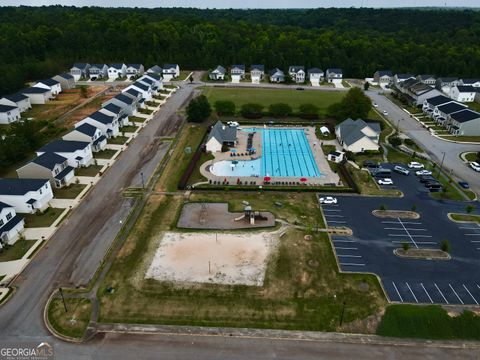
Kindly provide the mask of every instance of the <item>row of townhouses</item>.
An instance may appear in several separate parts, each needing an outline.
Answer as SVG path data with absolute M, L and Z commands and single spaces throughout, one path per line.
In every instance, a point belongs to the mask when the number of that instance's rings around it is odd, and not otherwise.
M 325 72 L 318 68 L 312 68 L 306 71 L 304 66 L 290 66 L 288 70 L 288 75 L 293 82 L 298 83 L 304 83 L 307 79 L 311 82 L 312 86 L 320 86 L 320 83 L 325 81 L 333 83 L 341 83 L 343 75 L 341 69 L 333 68 L 327 69 Z M 250 76 L 252 84 L 258 84 L 267 78 L 264 65 L 250 65 Z M 232 65 L 230 68 L 230 77 L 232 83 L 238 83 L 246 78 L 246 69 L 245 65 Z M 271 83 L 281 83 L 286 81 L 286 76 L 284 72 L 278 68 L 273 68 L 268 73 L 268 78 Z M 209 80 L 225 80 L 225 76 L 227 73 L 227 69 L 219 64 L 216 68 L 209 72 Z
M 103 79 L 112 81 L 118 79 L 136 80 L 146 72 L 143 64 L 127 64 L 123 63 L 103 64 L 75 63 L 70 70 L 70 73 L 77 81 L 81 79 L 99 80 Z M 180 74 L 180 67 L 176 64 L 164 64 L 163 67 L 156 65 L 153 66 L 146 71 L 148 73 L 152 73 L 159 74 L 163 77 L 164 81 L 169 81 L 179 76 Z

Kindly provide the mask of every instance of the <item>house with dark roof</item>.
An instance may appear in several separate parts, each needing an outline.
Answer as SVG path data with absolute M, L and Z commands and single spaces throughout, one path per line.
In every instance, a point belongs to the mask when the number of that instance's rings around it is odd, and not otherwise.
M 241 64 L 236 64 L 231 66 L 230 71 L 231 82 L 234 83 L 238 83 L 245 78 L 246 70 L 245 65 Z
M 264 79 L 265 73 L 265 66 L 263 65 L 258 64 L 254 65 L 251 65 L 250 72 L 251 82 L 254 84 L 258 84 Z
M 393 74 L 391 70 L 379 70 L 374 73 L 374 82 L 378 84 L 379 86 L 384 87 L 387 85 L 391 84 L 393 81 Z
M 162 74 L 165 81 L 169 81 L 179 76 L 180 74 L 180 69 L 178 64 L 165 64 L 163 65 Z
M 449 95 L 450 93 L 451 88 L 458 85 L 461 85 L 461 80 L 456 77 L 440 77 L 436 79 L 435 89 L 442 91 L 444 94 Z
M 424 84 L 432 86 L 435 86 L 437 78 L 433 75 L 425 74 L 421 74 L 416 77 L 418 81 L 422 82 Z
M 126 72 L 127 78 L 127 79 L 132 80 L 140 76 L 145 72 L 144 67 L 142 64 L 127 64 Z
M 234 147 L 237 142 L 237 126 L 228 126 L 224 125 L 221 121 L 217 121 L 217 122 L 212 128 L 207 138 L 206 144 L 206 150 L 212 152 L 218 152 L 222 151 L 222 147 L 224 146 Z
M 46 152 L 30 161 L 25 165 L 16 170 L 19 178 L 28 179 L 48 179 L 53 187 L 60 188 L 68 185 L 74 181 L 74 168 L 68 164 L 67 158 L 52 152 Z
M 67 73 L 60 73 L 62 74 L 54 75 L 53 79 L 59 82 L 61 86 L 62 91 L 73 89 L 75 88 L 75 79 L 71 74 Z
M 37 211 L 43 211 L 47 209 L 51 200 L 53 199 L 53 194 L 49 179 L 30 179 L 0 178 L 0 202 L 13 206 L 17 213 L 33 213 Z
M 52 78 L 48 78 L 50 79 L 45 79 L 39 81 L 32 86 L 37 87 L 38 87 L 50 90 L 53 96 L 57 95 L 62 91 L 60 82 Z
M 270 70 L 269 74 L 269 78 L 271 83 L 280 83 L 285 82 L 285 75 L 283 71 L 278 68 L 273 68 L 275 69 Z
M 305 81 L 306 75 L 304 66 L 292 65 L 294 66 L 289 66 L 288 72 L 291 79 L 296 83 L 304 83 Z
M 147 73 L 153 73 L 161 76 L 163 72 L 163 69 L 159 65 L 155 65 L 151 67 L 147 70 Z
M 115 80 L 119 78 L 125 78 L 126 76 L 126 65 L 123 63 L 114 63 L 109 65 L 108 70 L 108 76 L 109 80 Z
M 76 82 L 82 78 L 84 78 L 84 79 L 89 77 L 89 72 L 90 64 L 86 63 L 74 63 L 71 69 L 70 68 L 70 73 L 74 78 Z
M 472 102 L 475 100 L 476 93 L 480 91 L 480 88 L 478 88 L 468 85 L 457 85 L 452 87 L 449 94 L 451 98 L 459 102 L 465 103 Z
M 217 67 L 210 72 L 209 73 L 209 79 L 212 80 L 216 81 L 219 80 L 225 80 L 226 69 L 222 66 L 221 65 L 217 65 Z
M 328 82 L 333 83 L 340 83 L 342 82 L 343 74 L 342 70 L 338 68 L 330 68 L 326 70 L 326 78 Z
M 7 95 L 2 98 L 0 98 L 0 104 L 4 105 L 15 106 L 19 108 L 20 113 L 21 113 L 30 109 L 31 107 L 30 98 L 27 96 L 20 93 L 15 93 L 17 94 Z
M 312 86 L 320 86 L 320 84 L 324 79 L 324 71 L 318 68 L 311 68 L 309 69 L 308 70 L 308 77 L 310 82 Z
M 48 101 L 54 98 L 53 94 L 52 94 L 51 90 L 43 87 L 32 87 L 21 90 L 20 93 L 28 97 L 32 105 L 37 104 L 44 104 Z
M 145 83 L 137 80 L 133 83 L 125 88 L 125 89 L 121 92 L 126 93 L 128 90 L 133 89 L 141 93 L 142 97 L 144 101 L 148 101 L 152 99 L 153 94 L 153 90 L 151 85 L 148 85 Z
M 112 116 L 118 121 L 120 129 L 122 127 L 130 124 L 128 121 L 128 114 L 125 114 L 122 108 L 112 103 L 110 103 L 100 109 L 99 111 L 109 116 Z
M 460 111 L 452 113 L 448 115 L 446 123 L 446 127 L 449 132 L 454 135 L 463 136 L 480 136 L 480 113 L 469 109 L 465 109 Z
M 379 141 L 381 130 L 379 122 L 366 122 L 361 119 L 353 120 L 349 118 L 335 127 L 335 133 L 338 140 L 343 149 L 355 153 L 360 153 L 366 151 L 379 151 Z
M 112 98 L 102 104 L 102 108 L 109 104 L 114 104 L 122 108 L 123 112 L 129 116 L 134 115 L 137 109 L 138 105 L 137 101 L 123 93 L 119 94 L 118 94 Z
M 0 249 L 7 245 L 13 245 L 20 237 L 23 232 L 24 228 L 24 217 L 17 215 L 14 207 L 6 203 L 0 202 Z
M 475 87 L 480 87 L 480 78 L 466 78 L 464 79 L 460 79 L 461 85 L 469 85 Z
M 107 144 L 107 139 L 100 129 L 88 123 L 83 123 L 68 133 L 63 136 L 62 139 L 68 141 L 76 141 L 89 142 L 91 146 L 93 152 L 97 152 L 101 151 L 105 149 Z
M 37 156 L 47 153 L 53 153 L 61 156 L 67 159 L 68 165 L 74 168 L 87 167 L 93 163 L 93 157 L 90 142 L 78 141 L 68 141 L 63 139 L 61 140 L 55 140 L 45 145 L 36 151 Z
M 408 102 L 414 106 L 423 106 L 425 100 L 436 96 L 443 95 L 443 93 L 432 86 L 424 83 L 419 80 L 415 79 L 408 79 L 398 84 L 397 90 L 403 93 L 405 98 Z
M 91 64 L 89 71 L 89 78 L 92 80 L 97 80 L 104 79 L 108 78 L 108 68 L 109 68 L 107 64 L 103 64 L 99 63 L 100 64 Z
M 143 73 L 145 74 L 138 79 L 140 81 L 142 81 L 148 79 L 152 81 L 153 82 L 152 89 L 156 92 L 157 92 L 162 89 L 163 89 L 163 79 L 160 75 L 153 73 Z
M 442 95 L 439 95 L 434 97 L 426 99 L 423 104 L 422 109 L 423 110 L 425 114 L 430 115 L 428 116 L 433 117 L 433 113 L 436 107 L 452 102 L 454 102 L 452 99 L 446 96 Z
M 9 124 L 20 120 L 21 117 L 19 108 L 16 106 L 6 105 L 0 104 L 0 124 Z
M 457 102 L 453 101 L 448 103 L 447 103 L 440 105 L 439 105 L 434 108 L 433 115 L 434 120 L 440 125 L 444 125 L 449 115 L 456 112 L 461 111 L 467 108 L 467 106 Z
M 403 74 L 399 73 L 401 74 L 395 74 L 393 78 L 393 82 L 396 86 L 397 85 L 402 82 L 409 79 L 415 79 L 415 75 L 413 74 Z
M 115 116 L 111 116 L 104 113 L 100 111 L 96 111 L 80 121 L 75 125 L 75 129 L 83 124 L 87 123 L 99 129 L 106 138 L 116 137 L 119 133 L 119 125 L 118 120 L 116 120 Z

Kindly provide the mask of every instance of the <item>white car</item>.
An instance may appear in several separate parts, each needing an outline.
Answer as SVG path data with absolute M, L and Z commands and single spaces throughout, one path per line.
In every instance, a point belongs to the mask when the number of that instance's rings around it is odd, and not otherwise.
M 428 170 L 418 170 L 420 171 L 416 171 L 415 173 L 417 176 L 428 175 L 432 175 L 432 172 Z
M 320 199 L 320 203 L 323 204 L 337 204 L 337 199 L 333 197 L 323 197 L 321 198 Z
M 410 162 L 408 165 L 409 168 L 414 169 L 423 169 L 424 167 L 425 166 L 421 163 L 417 162 Z
M 377 181 L 379 185 L 393 185 L 393 182 L 391 178 L 380 178 L 382 179 L 378 179 Z
M 480 172 L 480 164 L 477 162 L 470 162 L 469 165 L 472 169 L 478 172 Z
M 373 103 L 373 106 L 374 108 L 378 108 L 378 104 L 377 103 Z
M 388 115 L 388 112 L 384 110 L 382 113 L 385 117 L 386 116 Z

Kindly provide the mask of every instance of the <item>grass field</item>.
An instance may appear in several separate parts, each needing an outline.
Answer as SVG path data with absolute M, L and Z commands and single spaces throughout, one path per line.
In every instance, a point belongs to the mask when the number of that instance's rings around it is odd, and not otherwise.
M 440 306 L 435 305 L 425 306 L 403 305 L 390 305 L 387 309 L 377 330 L 377 335 L 407 338 L 438 339 L 457 339 L 480 340 L 480 317 L 469 311 L 465 311 L 461 314 L 456 316 L 451 316 Z
M 66 298 L 65 301 L 67 308 L 67 312 L 65 312 L 64 305 L 60 298 L 56 298 L 51 301 L 48 310 L 48 318 L 50 323 L 56 331 L 64 335 L 75 338 L 81 338 L 83 335 L 89 323 L 91 314 L 91 301 L 88 299 Z
M 85 167 L 77 168 L 75 171 L 75 175 L 78 176 L 84 176 L 93 177 L 97 175 L 99 173 L 103 166 L 99 165 L 90 165 L 89 167 Z
M 111 159 L 117 151 L 115 150 L 110 149 L 106 149 L 99 152 L 93 153 L 94 158 L 99 159 Z
M 439 136 L 445 139 L 454 141 L 459 142 L 471 142 L 480 143 L 480 136 L 462 136 L 444 135 L 439 135 Z
M 480 103 L 474 102 L 469 103 L 465 104 L 468 105 L 469 108 L 475 111 L 480 112 Z
M 123 145 L 125 144 L 128 139 L 128 137 L 124 136 L 117 136 L 115 137 L 109 138 L 107 141 L 108 144 Z
M 474 152 L 470 152 L 465 155 L 465 159 L 468 161 L 479 161 L 479 158 L 478 153 Z
M 475 222 L 480 224 L 480 215 L 462 214 L 455 213 L 450 215 L 453 220 L 460 221 Z
M 35 240 L 20 240 L 22 239 L 16 241 L 13 245 L 7 247 L 1 250 L 0 255 L 0 262 L 10 261 L 15 260 L 21 259 L 30 248 L 35 244 Z
M 25 227 L 49 227 L 60 215 L 65 209 L 55 208 L 48 207 L 43 213 L 27 214 L 25 216 Z
M 56 188 L 53 190 L 55 199 L 56 198 L 65 199 L 75 199 L 86 186 L 85 184 L 71 184 L 71 185 L 61 188 Z
M 207 97 L 212 106 L 217 100 L 229 100 L 235 103 L 238 111 L 243 104 L 250 103 L 258 103 L 265 106 L 265 110 L 270 105 L 274 103 L 285 103 L 290 105 L 294 111 L 298 111 L 299 105 L 309 103 L 316 105 L 319 109 L 320 115 L 325 115 L 326 110 L 331 104 L 339 102 L 347 92 L 337 91 L 329 91 L 309 90 L 299 91 L 292 89 L 253 89 L 231 88 L 218 88 L 209 87 L 203 88 L 203 92 Z

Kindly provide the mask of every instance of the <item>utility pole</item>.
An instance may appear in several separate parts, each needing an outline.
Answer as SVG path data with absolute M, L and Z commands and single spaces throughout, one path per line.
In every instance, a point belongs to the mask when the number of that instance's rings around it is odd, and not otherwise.
M 342 326 L 343 322 L 344 315 L 346 303 L 346 301 L 343 301 L 343 305 L 340 319 L 340 326 Z
M 438 175 L 439 177 L 441 174 L 441 173 L 443 166 L 445 155 L 447 153 L 443 152 L 442 151 L 443 157 L 442 155 L 442 159 L 439 170 Z
M 143 172 L 141 172 L 142 189 L 144 190 L 145 189 L 144 176 Z
M 60 286 L 59 290 L 62 300 L 64 306 L 65 312 L 66 313 L 68 312 L 64 297 L 62 288 Z

